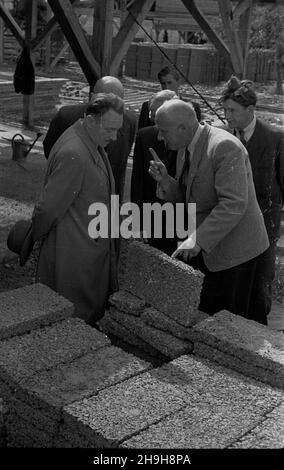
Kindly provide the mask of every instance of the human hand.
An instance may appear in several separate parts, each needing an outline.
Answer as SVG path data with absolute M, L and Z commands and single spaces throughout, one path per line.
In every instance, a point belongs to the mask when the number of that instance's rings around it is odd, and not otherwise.
M 188 261 L 193 257 L 197 256 L 197 255 L 201 250 L 201 248 L 195 241 L 192 237 L 189 237 L 189 238 L 182 242 L 179 246 L 174 252 L 171 256 L 173 258 L 178 258 L 184 261 Z
M 153 148 L 149 148 L 149 151 L 154 159 L 150 161 L 149 173 L 153 179 L 154 179 L 159 183 L 161 183 L 164 179 L 168 177 L 168 173 L 166 167 L 162 161 L 159 158 L 157 154 L 154 150 Z

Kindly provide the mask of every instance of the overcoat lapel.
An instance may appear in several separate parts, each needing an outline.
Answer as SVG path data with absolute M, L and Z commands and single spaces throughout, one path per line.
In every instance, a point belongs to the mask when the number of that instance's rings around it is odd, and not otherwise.
M 210 127 L 206 124 L 205 124 L 200 136 L 195 146 L 193 154 L 191 160 L 188 176 L 187 188 L 186 193 L 186 201 L 190 201 L 191 188 L 194 178 L 199 166 L 200 161 L 206 152 L 206 148 L 208 141 L 208 135 L 210 131 Z

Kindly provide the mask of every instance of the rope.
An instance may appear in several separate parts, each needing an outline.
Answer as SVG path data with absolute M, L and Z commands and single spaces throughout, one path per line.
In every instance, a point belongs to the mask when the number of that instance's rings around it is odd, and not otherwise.
M 168 61 L 176 70 L 185 81 L 194 91 L 202 100 L 211 111 L 225 124 L 225 120 L 218 113 L 210 104 L 206 99 L 198 90 L 188 79 L 180 69 L 172 61 L 165 51 L 163 51 L 161 47 L 159 45 L 151 36 L 146 30 L 138 21 L 133 14 L 129 8 L 127 8 L 127 10 L 137 24 L 149 38 L 154 44 L 158 49 L 165 57 Z

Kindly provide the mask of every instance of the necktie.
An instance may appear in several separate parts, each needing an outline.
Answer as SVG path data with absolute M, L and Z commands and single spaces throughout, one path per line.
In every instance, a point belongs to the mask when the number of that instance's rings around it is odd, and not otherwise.
M 239 132 L 239 139 L 242 143 L 245 147 L 246 146 L 246 142 L 247 143 L 244 136 L 244 130 L 241 129 L 237 132 Z
M 190 164 L 190 152 L 189 152 L 187 147 L 186 146 L 184 157 L 184 161 L 182 170 L 179 178 L 179 182 L 185 195 L 186 194 L 187 184 L 187 180 Z

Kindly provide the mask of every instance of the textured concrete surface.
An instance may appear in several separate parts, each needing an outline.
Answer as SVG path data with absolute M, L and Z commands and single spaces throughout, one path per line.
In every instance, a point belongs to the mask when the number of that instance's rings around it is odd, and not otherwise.
M 108 338 L 97 330 L 89 326 L 82 320 L 76 318 L 72 318 L 41 329 L 35 330 L 28 334 L 0 342 L 0 376 L 2 380 L 8 383 L 12 386 L 24 377 L 28 377 L 41 371 L 49 369 L 61 363 L 68 362 L 89 352 L 111 344 Z
M 230 448 L 241 449 L 248 449 L 246 448 L 255 449 L 284 449 L 284 403 L 282 405 L 274 409 L 271 413 L 267 414 L 265 419 L 257 426 L 244 436 L 236 441 Z
M 268 416 L 272 421 L 273 415 L 284 402 L 284 393 L 212 363 L 192 356 L 183 356 L 159 368 L 150 371 L 101 392 L 95 397 L 74 403 L 64 408 L 61 437 L 74 445 L 85 439 L 90 447 L 105 447 L 117 446 L 131 448 L 223 448 L 231 446 L 260 425 Z
M 146 305 L 144 301 L 128 292 L 121 290 L 114 293 L 109 299 L 109 303 L 113 306 L 122 311 L 131 315 L 140 316 Z
M 141 314 L 141 318 L 145 323 L 145 324 L 166 332 L 170 332 L 174 336 L 181 339 L 188 339 L 188 328 L 193 325 L 209 317 L 210 316 L 205 313 L 197 310 L 195 314 L 192 314 L 190 319 L 192 323 L 187 328 L 181 325 L 161 312 L 153 308 L 147 307 Z
M 123 341 L 128 344 L 136 347 L 150 355 L 155 357 L 157 353 L 157 350 L 149 344 L 134 334 L 132 330 L 127 328 L 114 320 L 110 315 L 109 311 L 106 311 L 103 318 L 100 320 L 99 324 L 102 328 L 103 331 L 107 334 L 112 334 Z
M 20 418 L 17 414 L 13 412 L 9 412 L 6 420 L 7 436 L 7 447 L 22 447 L 45 448 L 51 448 L 53 445 L 53 440 L 51 436 L 47 433 L 38 429 L 33 427 L 30 423 Z
M 70 428 L 72 428 L 74 433 L 78 433 L 84 436 L 95 446 L 113 446 L 139 432 L 170 414 L 176 412 L 185 406 L 185 393 L 173 385 L 162 380 L 148 372 L 137 377 L 128 380 L 116 386 L 100 392 L 98 396 L 76 403 L 64 408 L 63 419 L 64 424 Z
M 184 354 L 189 353 L 193 350 L 193 345 L 190 341 L 177 338 L 170 334 L 147 325 L 140 319 L 119 311 L 114 308 L 110 308 L 110 315 L 116 322 L 121 324 L 133 332 L 137 336 L 163 354 L 167 357 L 174 358 Z
M 6 339 L 18 335 L 26 333 L 34 329 L 42 327 L 51 323 L 59 321 L 72 316 L 74 312 L 74 308 L 73 304 L 47 287 L 41 284 L 34 284 L 25 287 L 6 292 L 0 294 L 1 313 L 0 318 L 0 340 Z
M 216 358 L 220 351 L 224 354 L 228 354 L 229 358 L 235 357 L 238 364 L 240 360 L 252 366 L 257 370 L 267 370 L 268 375 L 275 375 L 277 382 L 282 382 L 284 388 L 284 336 L 281 332 L 277 332 L 269 329 L 265 326 L 236 315 L 224 311 L 216 314 L 212 317 L 199 323 L 192 328 L 190 335 L 195 343 L 202 343 L 216 350 Z M 247 369 L 244 373 L 248 373 Z M 201 352 L 199 345 L 199 351 Z
M 279 406 L 284 399 L 284 393 L 267 385 L 229 369 L 208 360 L 191 355 L 186 355 L 178 358 L 164 365 L 158 369 L 153 370 L 151 374 L 155 374 L 163 380 L 172 383 L 185 392 L 186 396 L 192 388 L 198 392 L 205 400 L 209 400 L 213 397 L 225 406 L 233 404 L 242 403 L 245 409 L 254 406 L 264 415 L 275 407 Z M 189 399 L 188 404 L 192 403 Z
M 182 325 L 187 326 L 191 325 L 191 315 L 195 315 L 199 302 L 200 293 L 204 275 L 184 263 L 172 259 L 154 248 L 147 245 L 141 242 L 133 241 L 128 243 L 128 250 L 124 247 L 122 252 L 120 288 L 129 292 L 135 295 L 176 321 Z
M 116 347 L 110 346 L 85 355 L 66 364 L 62 364 L 47 371 L 22 381 L 20 386 L 16 393 L 21 399 L 29 403 L 31 407 L 35 410 L 42 407 L 48 407 L 52 408 L 50 413 L 54 414 L 53 408 L 60 408 L 75 401 L 95 395 L 101 390 L 123 381 L 131 377 L 139 374 L 150 368 L 150 364 Z
M 283 376 L 262 367 L 256 365 L 252 363 L 231 355 L 223 352 L 215 348 L 210 347 L 205 344 L 196 342 L 198 343 L 194 343 L 194 354 L 202 357 L 207 358 L 220 364 L 230 369 L 235 370 L 245 375 L 261 381 L 270 385 L 277 388 L 284 389 Z
M 202 400 L 192 402 L 191 405 L 151 426 L 146 430 L 124 442 L 121 447 L 128 448 L 152 448 L 163 449 L 167 448 L 174 449 L 217 448 L 215 449 L 228 447 L 235 439 L 249 431 L 251 427 L 257 425 L 262 419 L 261 414 L 256 408 L 244 409 L 244 406 L 238 404 L 225 406 L 217 401 L 213 396 L 209 403 Z

